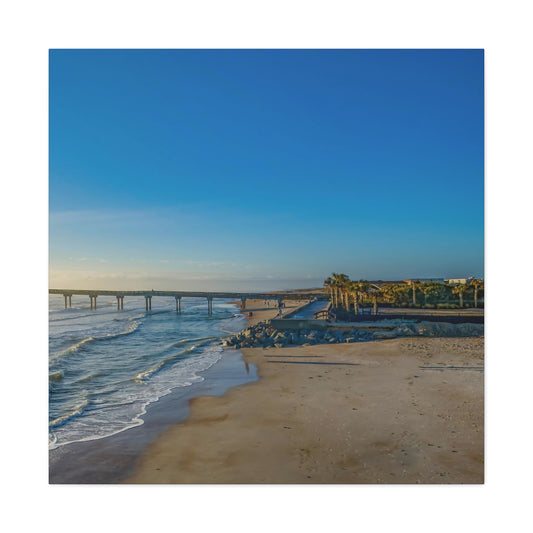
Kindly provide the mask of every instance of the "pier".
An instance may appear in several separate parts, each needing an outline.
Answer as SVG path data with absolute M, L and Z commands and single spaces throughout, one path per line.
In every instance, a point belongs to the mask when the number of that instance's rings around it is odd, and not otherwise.
M 147 312 L 152 310 L 152 297 L 171 297 L 175 298 L 177 312 L 181 312 L 182 308 L 181 303 L 181 298 L 198 298 L 207 300 L 207 308 L 208 314 L 212 314 L 212 305 L 214 299 L 231 299 L 235 301 L 240 301 L 241 309 L 246 309 L 246 300 L 275 300 L 279 308 L 284 300 L 310 300 L 315 298 L 323 300 L 329 299 L 324 292 L 309 293 L 311 292 L 304 292 L 300 293 L 296 292 L 274 292 L 260 293 L 248 292 L 244 293 L 238 292 L 206 292 L 184 291 L 163 291 L 159 290 L 141 291 L 86 290 L 63 289 L 49 289 L 49 294 L 63 295 L 66 309 L 72 306 L 72 295 L 88 296 L 90 300 L 90 306 L 91 310 L 97 310 L 97 296 L 115 296 L 117 300 L 117 310 L 124 310 L 124 298 L 128 296 L 144 296 L 145 300 L 145 308 Z

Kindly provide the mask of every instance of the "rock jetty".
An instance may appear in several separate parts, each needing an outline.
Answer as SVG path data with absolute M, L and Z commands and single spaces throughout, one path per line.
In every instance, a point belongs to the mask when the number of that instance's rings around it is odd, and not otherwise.
M 373 334 L 366 331 L 360 331 L 354 328 L 346 331 L 324 331 L 308 329 L 296 330 L 292 331 L 286 330 L 281 331 L 274 328 L 269 323 L 259 323 L 243 330 L 238 334 L 225 339 L 223 345 L 229 347 L 233 347 L 237 349 L 251 347 L 261 347 L 265 348 L 274 347 L 278 348 L 282 347 L 299 345 L 304 346 L 320 344 L 347 343 L 358 342 L 372 340 Z
M 237 348 L 259 347 L 266 348 L 274 347 L 279 348 L 289 346 L 305 346 L 323 344 L 365 342 L 365 341 L 403 337 L 419 336 L 428 337 L 471 337 L 484 336 L 484 325 L 476 324 L 457 324 L 422 322 L 406 322 L 384 321 L 383 326 L 388 326 L 381 330 L 370 331 L 354 328 L 343 330 L 315 330 L 311 329 L 293 330 L 278 330 L 274 328 L 267 322 L 262 322 L 243 330 L 239 333 L 223 340 L 223 346 Z

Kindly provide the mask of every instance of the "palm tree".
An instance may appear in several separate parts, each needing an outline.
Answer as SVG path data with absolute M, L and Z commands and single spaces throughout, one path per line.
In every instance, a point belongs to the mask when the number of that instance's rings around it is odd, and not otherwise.
M 424 294 L 424 304 L 427 305 L 427 302 L 428 296 L 435 296 L 441 292 L 442 288 L 443 287 L 439 284 L 434 282 L 427 282 L 419 284 L 421 289 Z
M 477 309 L 478 306 L 478 293 L 479 289 L 484 289 L 484 284 L 483 280 L 479 279 L 474 279 L 471 283 L 471 284 L 474 288 L 474 304 Z
M 349 310 L 349 306 L 347 302 L 347 287 L 350 280 L 348 276 L 344 274 L 333 273 L 332 276 L 334 280 L 335 285 L 338 290 L 340 294 L 341 304 L 343 304 L 347 311 Z M 338 301 L 337 304 L 338 306 Z
M 359 307 L 360 299 L 361 295 L 367 291 L 368 287 L 368 283 L 362 279 L 358 281 L 351 281 L 348 283 L 347 290 L 352 296 L 354 300 L 354 313 L 357 315 L 359 311 Z
M 358 282 L 354 281 L 350 281 L 348 285 L 347 289 L 349 293 L 352 297 L 354 301 L 354 314 L 357 315 L 358 313 L 359 303 Z
M 332 275 L 329 279 L 331 280 L 332 296 L 332 304 L 335 308 L 338 307 L 339 283 L 338 285 L 337 276 L 339 276 L 335 273 L 332 273 Z
M 416 284 L 419 283 L 419 280 L 411 280 L 412 288 L 413 306 L 416 306 Z
M 381 293 L 383 297 L 386 301 L 391 302 L 391 303 L 396 301 L 397 295 L 396 285 L 389 283 L 390 284 L 386 284 L 382 285 L 381 289 Z
M 332 277 L 328 277 L 324 282 L 324 287 L 328 290 L 330 295 L 331 304 L 333 307 L 333 296 L 334 290 L 333 285 L 334 281 L 333 281 Z
M 375 287 L 374 288 L 371 292 L 372 292 L 373 303 L 373 307 L 374 315 L 377 315 L 378 313 L 378 295 L 381 291 L 381 290 Z
M 397 305 L 401 304 L 405 299 L 409 297 L 408 293 L 410 289 L 407 285 L 403 284 L 395 283 L 384 284 L 381 288 L 381 293 L 385 300 Z
M 467 284 L 458 284 L 460 285 L 456 285 L 452 288 L 452 292 L 459 295 L 460 303 L 460 307 L 463 307 L 463 296 L 465 292 L 470 288 Z
M 358 293 L 360 297 L 368 297 L 370 294 L 370 287 L 371 287 L 369 282 L 365 280 L 359 280 L 359 282 L 357 282 L 358 286 Z

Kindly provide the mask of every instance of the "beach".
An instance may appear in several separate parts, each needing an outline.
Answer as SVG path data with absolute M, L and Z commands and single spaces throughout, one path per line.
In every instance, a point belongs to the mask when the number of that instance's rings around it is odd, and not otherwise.
M 155 300 L 151 311 L 146 313 L 144 298 L 128 297 L 124 310 L 117 311 L 115 298 L 100 297 L 97 310 L 90 310 L 88 299 L 74 296 L 72 308 L 63 309 L 63 298 L 53 294 L 50 298 L 49 328 L 49 483 L 117 483 L 127 476 L 136 459 L 163 430 L 187 419 L 189 399 L 197 396 L 222 394 L 231 387 L 256 380 L 255 367 L 245 367 L 240 351 L 224 351 L 220 339 L 243 328 L 246 320 L 235 304 L 220 300 L 215 303 L 212 314 L 208 314 L 204 300 L 183 298 L 183 312 L 176 312 L 174 299 L 163 298 Z
M 405 337 L 367 342 L 275 348 L 241 348 L 245 363 L 257 369 L 258 381 L 235 387 L 219 397 L 205 396 L 192 399 L 187 420 L 168 429 L 148 446 L 125 483 L 209 483 L 220 484 L 247 483 L 320 484 L 431 483 L 478 484 L 484 482 L 484 408 L 483 337 Z M 250 325 L 276 316 L 277 310 L 265 306 L 263 301 L 247 302 L 246 312 L 253 312 Z

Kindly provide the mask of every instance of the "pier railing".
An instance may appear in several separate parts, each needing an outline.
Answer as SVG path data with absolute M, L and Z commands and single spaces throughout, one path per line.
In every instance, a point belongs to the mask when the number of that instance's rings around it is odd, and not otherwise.
M 246 300 L 276 300 L 280 307 L 283 300 L 310 300 L 315 298 L 324 299 L 325 297 L 324 293 L 272 292 L 260 293 L 248 292 L 214 292 L 180 291 L 142 290 L 132 291 L 96 290 L 60 289 L 49 289 L 49 294 L 63 295 L 65 302 L 65 309 L 72 306 L 72 295 L 88 296 L 90 300 L 90 305 L 91 309 L 97 309 L 97 296 L 115 296 L 117 300 L 117 310 L 124 310 L 124 297 L 129 296 L 144 296 L 146 311 L 151 311 L 151 303 L 152 297 L 174 297 L 176 302 L 176 311 L 181 312 L 181 298 L 206 298 L 208 305 L 208 313 L 212 314 L 212 303 L 214 299 L 227 299 L 240 300 L 241 309 L 246 309 Z
M 335 321 L 336 319 L 336 315 L 332 307 L 331 303 L 330 303 L 327 308 L 322 310 L 315 313 L 314 314 L 314 318 L 317 319 L 324 319 L 328 321 L 329 322 Z

